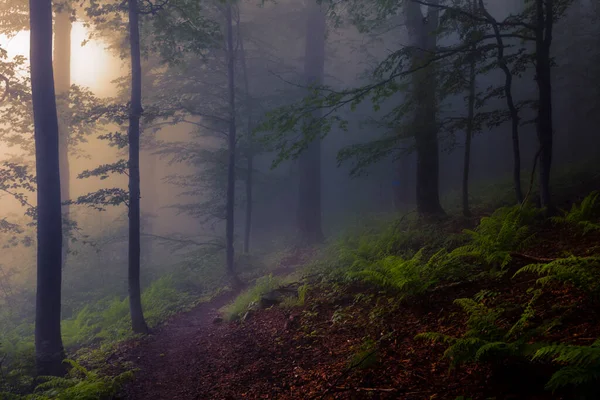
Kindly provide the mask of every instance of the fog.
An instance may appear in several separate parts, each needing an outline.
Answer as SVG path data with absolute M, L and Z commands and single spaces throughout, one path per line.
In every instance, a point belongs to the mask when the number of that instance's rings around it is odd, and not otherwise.
M 221 2 L 208 0 L 192 5 L 180 0 L 172 7 L 141 15 L 142 99 L 140 175 L 141 187 L 141 271 L 142 293 L 167 276 L 174 291 L 200 298 L 230 284 L 226 258 L 227 219 L 232 217 L 235 270 L 242 280 L 250 280 L 277 267 L 269 257 L 305 242 L 300 221 L 318 217 L 300 213 L 307 206 L 320 216 L 324 243 L 331 243 L 350 229 L 383 219 L 392 219 L 417 210 L 417 158 L 412 119 L 416 108 L 399 111 L 400 106 L 416 102 L 410 88 L 411 73 L 398 77 L 394 93 L 376 93 L 380 98 L 374 104 L 371 92 L 356 103 L 300 112 L 323 97 L 380 82 L 383 62 L 411 63 L 393 55 L 413 41 L 402 8 L 363 7 L 355 2 L 325 2 L 321 7 L 294 0 L 271 2 L 241 1 L 232 6 L 233 55 L 228 52 L 226 7 Z M 70 133 L 68 180 L 61 170 L 61 184 L 69 187 L 68 218 L 77 228 L 63 231 L 69 248 L 63 264 L 62 320 L 74 320 L 85 306 L 95 310 L 108 309 L 110 301 L 127 299 L 128 233 L 128 205 L 111 198 L 85 197 L 102 189 L 128 189 L 128 171 L 113 166 L 84 178 L 80 174 L 127 159 L 127 146 L 115 145 L 127 138 L 131 75 L 126 12 L 100 18 L 87 15 L 84 8 L 72 4 L 77 21 L 72 23 L 69 82 L 78 88 L 70 90 L 70 100 L 57 103 L 59 116 L 68 114 L 67 129 Z M 552 48 L 553 139 L 552 174 L 598 158 L 600 108 L 599 10 L 593 0 L 576 0 L 556 23 Z M 0 218 L 20 226 L 0 234 L 4 246 L 0 258 L 0 332 L 13 347 L 19 346 L 13 326 L 22 326 L 22 336 L 31 338 L 35 305 L 36 250 L 35 225 L 26 213 L 27 205 L 36 206 L 36 193 L 17 187 L 15 191 L 27 196 L 26 203 L 8 187 L 0 193 Z M 34 174 L 33 127 L 29 90 L 29 32 L 19 29 L 18 21 L 3 28 L 0 47 L 5 52 L 0 72 L 10 78 L 9 96 L 1 106 L 0 158 L 26 166 Z M 482 197 L 500 186 L 505 204 L 512 204 L 513 144 L 505 96 L 499 92 L 477 105 L 476 114 L 501 110 L 502 122 L 478 122 L 472 138 L 469 182 L 471 205 L 476 214 Z M 438 128 L 440 204 L 448 214 L 460 214 L 460 195 L 463 182 L 465 137 L 464 127 L 450 129 L 440 123 L 467 117 L 467 90 L 439 95 L 451 73 L 436 79 Z M 510 64 L 515 69 L 512 88 L 520 119 L 519 133 L 523 192 L 529 191 L 530 175 L 540 146 L 536 133 L 538 87 L 532 58 L 524 65 Z M 503 71 L 494 66 L 477 72 L 477 99 L 485 99 L 487 90 L 505 85 Z M 234 214 L 227 213 L 229 136 L 236 132 Z M 488 11 L 499 21 L 522 12 L 523 1 L 487 0 Z M 319 49 L 308 52 L 309 40 L 319 40 L 319 14 L 326 22 L 322 77 L 307 77 L 311 64 L 319 64 Z M 297 158 L 286 151 L 306 138 L 307 114 L 329 126 L 320 126 L 321 143 L 309 140 Z M 535 51 L 534 43 L 508 37 L 506 52 L 511 55 Z M 438 49 L 459 46 L 464 38 L 455 32 L 444 32 L 438 38 Z M 252 172 L 252 210 L 247 208 L 249 166 Z M 64 346 L 78 346 L 83 339 L 70 332 Z M 311 180 L 308 198 L 299 193 L 304 178 Z M 369 145 L 378 141 L 385 144 L 372 159 Z M 492 65 L 496 53 L 488 50 L 480 63 Z M 233 57 L 234 77 L 228 76 L 229 57 Z M 7 65 L 20 56 L 26 57 L 19 66 Z M 249 211 L 252 217 L 249 237 L 245 238 Z M 55 78 L 64 72 L 55 59 Z M 287 107 L 297 113 L 280 114 Z M 423 4 L 423 15 L 433 12 Z M 4 0 L 8 8 L 17 0 Z

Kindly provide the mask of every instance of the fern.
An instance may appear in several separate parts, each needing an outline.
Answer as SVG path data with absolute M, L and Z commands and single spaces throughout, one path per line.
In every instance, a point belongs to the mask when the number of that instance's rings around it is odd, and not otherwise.
M 473 258 L 490 266 L 504 269 L 511 261 L 510 253 L 520 249 L 529 243 L 533 237 L 529 227 L 540 214 L 540 210 L 529 206 L 522 207 L 521 206 L 499 208 L 491 216 L 482 218 L 478 227 L 473 230 L 463 230 L 471 242 L 454 250 L 450 256 L 465 259 Z
M 133 378 L 133 371 L 128 371 L 114 377 L 103 376 L 94 371 L 90 371 L 85 368 L 73 360 L 65 360 L 71 367 L 66 377 L 38 377 L 44 381 L 36 386 L 34 393 L 23 396 L 0 392 L 0 397 L 15 400 L 110 400 L 115 399 L 119 391 L 126 382 Z
M 534 329 L 528 329 L 528 323 L 534 317 L 533 305 L 542 291 L 536 291 L 519 319 L 508 329 L 501 328 L 499 324 L 500 318 L 505 311 L 501 308 L 490 308 L 480 302 L 466 298 L 455 300 L 455 304 L 459 305 L 468 315 L 467 330 L 462 337 L 454 337 L 434 332 L 428 332 L 417 335 L 415 339 L 427 340 L 433 342 L 448 344 L 443 357 L 450 360 L 450 369 L 462 364 L 490 360 L 500 360 L 510 356 L 525 357 L 532 355 L 542 344 L 529 344 L 528 341 L 535 331 Z
M 599 202 L 600 191 L 593 191 L 583 199 L 580 205 L 573 204 L 570 211 L 566 212 L 564 216 L 553 217 L 552 220 L 557 223 L 564 223 L 574 225 L 580 227 L 585 235 L 591 231 L 600 231 L 600 225 L 598 221 L 600 218 L 600 200 Z
M 534 304 L 539 298 L 542 294 L 542 291 L 538 289 L 533 291 L 533 295 L 530 301 L 529 301 L 519 319 L 508 331 L 505 336 L 508 338 L 514 338 L 519 337 L 525 335 L 531 321 L 535 315 Z
M 426 249 L 422 247 L 412 258 L 407 259 L 397 256 L 390 256 L 367 265 L 357 271 L 351 271 L 346 274 L 348 278 L 357 279 L 387 288 L 397 290 L 403 296 L 413 296 L 424 292 L 442 281 L 452 280 L 456 281 L 466 278 L 470 273 L 468 266 L 462 265 L 449 255 L 445 249 L 441 249 L 428 258 L 425 256 Z
M 546 386 L 548 389 L 553 391 L 570 385 L 579 386 L 595 383 L 600 377 L 600 340 L 598 340 L 590 346 L 577 346 L 561 344 L 549 345 L 540 349 L 534 354 L 533 359 L 537 359 L 550 358 L 555 362 L 564 366 L 553 374 Z
M 532 273 L 545 276 L 537 280 L 538 284 L 544 285 L 553 281 L 566 282 L 570 283 L 588 292 L 597 292 L 600 288 L 600 257 L 587 257 L 585 258 L 573 256 L 565 258 L 558 259 L 546 264 L 531 264 L 522 268 L 515 273 L 515 276 L 524 273 Z

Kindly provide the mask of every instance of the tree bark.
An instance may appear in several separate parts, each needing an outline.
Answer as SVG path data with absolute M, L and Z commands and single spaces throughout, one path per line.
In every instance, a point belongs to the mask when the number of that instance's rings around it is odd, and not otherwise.
M 316 132 L 315 138 L 299 156 L 298 228 L 301 242 L 309 245 L 322 242 L 324 238 L 322 228 L 321 205 L 321 155 L 320 132 Z M 307 18 L 304 71 L 306 83 L 310 85 L 319 85 L 323 83 L 324 77 L 325 49 L 326 19 L 319 5 L 313 1 L 308 1 L 307 6 Z M 313 118 L 320 118 L 320 110 L 313 113 Z
M 52 59 L 52 8 L 50 0 L 30 0 L 30 56 L 32 97 L 34 118 L 37 185 L 37 277 L 35 333 L 36 365 L 38 375 L 63 375 L 65 371 L 63 364 L 64 350 L 61 338 L 61 289 L 62 235 L 61 197 L 59 163 L 59 136 Z
M 128 0 L 129 32 L 131 59 L 131 93 L 128 138 L 129 146 L 129 238 L 128 277 L 129 299 L 133 333 L 148 333 L 148 328 L 144 318 L 141 300 L 140 265 L 140 168 L 139 164 L 140 154 L 140 119 L 143 111 L 141 101 L 142 92 L 141 75 L 141 59 L 139 29 L 139 17 L 137 0 Z
M 513 78 L 512 73 L 508 67 L 504 54 L 504 45 L 500 30 L 497 21 L 486 9 L 483 0 L 479 0 L 479 7 L 492 25 L 498 49 L 497 54 L 498 64 L 505 76 L 504 92 L 511 119 L 511 135 L 513 155 L 513 182 L 517 203 L 523 203 L 523 195 L 521 183 L 521 160 L 520 149 L 519 126 L 520 118 L 512 96 L 512 84 Z
M 226 251 L 227 271 L 234 286 L 240 286 L 240 282 L 235 270 L 234 227 L 235 195 L 235 174 L 236 160 L 235 156 L 236 148 L 236 118 L 235 95 L 235 52 L 233 39 L 232 7 L 229 1 L 226 6 L 227 40 L 227 67 L 228 89 L 229 113 L 228 152 L 228 166 L 226 208 Z
M 414 122 L 416 149 L 417 153 L 416 196 L 418 213 L 423 217 L 438 217 L 446 215 L 439 200 L 439 146 L 437 134 L 437 111 L 435 69 L 434 65 L 425 66 L 436 51 L 437 43 L 436 32 L 439 21 L 439 8 L 431 6 L 426 18 L 422 15 L 420 3 L 408 2 L 406 6 L 407 25 L 414 49 L 413 68 L 420 68 L 413 76 L 413 90 L 416 107 Z M 437 5 L 440 0 L 431 0 L 432 4 Z
M 61 200 L 64 202 L 70 199 L 70 175 L 69 152 L 69 129 L 68 98 L 71 82 L 71 73 L 70 69 L 71 59 L 71 33 L 72 27 L 71 16 L 68 8 L 64 7 L 55 13 L 54 52 L 55 87 L 56 95 L 62 99 L 58 102 L 59 144 L 59 154 L 61 189 Z M 63 268 L 67 258 L 69 245 L 69 240 L 63 240 L 62 255 Z M 70 209 L 69 205 L 63 205 L 62 210 L 63 218 L 68 220 Z
M 469 65 L 469 87 L 468 108 L 467 125 L 465 143 L 462 190 L 462 197 L 463 215 L 467 217 L 471 216 L 469 204 L 469 181 L 470 163 L 471 143 L 473 134 L 474 120 L 475 95 L 476 89 L 476 66 L 475 55 L 473 51 Z
M 537 18 L 536 35 L 536 79 L 538 87 L 538 101 L 539 103 L 536 130 L 540 147 L 540 201 L 541 207 L 546 208 L 548 212 L 552 212 L 553 206 L 550 191 L 550 172 L 552 160 L 553 140 L 552 92 L 550 49 L 552 41 L 553 21 L 553 0 L 536 0 L 536 14 Z
M 249 253 L 250 248 L 250 244 L 252 221 L 253 197 L 253 149 L 252 132 L 253 126 L 252 113 L 253 109 L 252 104 L 252 100 L 250 94 L 248 74 L 243 39 L 241 34 L 239 20 L 237 24 L 238 30 L 238 37 L 240 41 L 240 58 L 243 74 L 244 87 L 246 99 L 246 106 L 248 115 L 247 124 L 246 147 L 247 168 L 246 187 L 245 229 L 244 234 L 244 253 Z

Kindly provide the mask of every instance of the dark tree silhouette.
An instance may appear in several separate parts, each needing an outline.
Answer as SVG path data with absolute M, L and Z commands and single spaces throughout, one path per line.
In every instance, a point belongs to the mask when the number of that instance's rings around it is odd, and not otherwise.
M 128 267 L 128 280 L 130 311 L 132 323 L 132 328 L 135 333 L 148 333 L 148 328 L 144 318 L 141 301 L 140 268 L 140 169 L 139 165 L 140 151 L 140 119 L 143 111 L 141 101 L 141 89 L 142 85 L 141 78 L 141 58 L 139 28 L 139 13 L 137 0 L 128 0 L 129 34 L 131 61 L 131 93 L 128 136 L 129 152 L 129 244 Z
M 34 118 L 37 185 L 37 278 L 35 336 L 37 374 L 42 375 L 62 375 L 65 371 L 62 363 L 64 352 L 61 336 L 61 299 L 62 227 L 59 161 L 59 136 L 52 61 L 52 6 L 50 0 L 30 0 L 30 55 L 32 98 Z
M 323 238 L 321 214 L 321 155 L 320 134 L 316 133 L 315 138 L 299 156 L 299 172 L 298 225 L 301 241 L 309 244 L 321 242 Z M 325 55 L 325 42 L 326 24 L 325 15 L 322 11 L 320 6 L 314 2 L 308 2 L 307 9 L 307 19 L 304 69 L 305 78 L 308 85 L 319 85 L 323 84 Z M 314 112 L 313 118 L 320 118 L 321 109 Z
M 550 171 L 552 162 L 553 140 L 552 91 L 552 83 L 551 70 L 552 66 L 551 47 L 553 36 L 554 18 L 554 0 L 535 0 L 536 19 L 535 30 L 535 67 L 539 101 L 537 121 L 537 134 L 539 143 L 540 173 L 540 198 L 541 206 L 551 210 L 553 206 L 550 191 Z
M 254 153 L 252 136 L 253 122 L 252 114 L 253 110 L 252 101 L 250 94 L 248 71 L 246 60 L 246 55 L 243 42 L 243 37 L 241 33 L 239 20 L 237 24 L 238 32 L 238 39 L 240 43 L 240 61 L 242 69 L 244 87 L 245 101 L 248 115 L 247 120 L 246 149 L 247 172 L 246 181 L 246 203 L 245 214 L 244 237 L 244 253 L 248 253 L 250 249 L 250 243 L 252 223 L 253 195 L 253 180 L 254 158 Z
M 413 123 L 417 156 L 416 189 L 416 198 L 419 214 L 425 216 L 438 216 L 446 214 L 440 205 L 439 192 L 439 152 L 437 114 L 435 66 L 431 65 L 427 66 L 436 53 L 437 39 L 436 31 L 439 23 L 439 10 L 436 6 L 439 0 L 433 0 L 427 16 L 423 16 L 420 4 L 412 1 L 405 5 L 406 9 L 407 26 L 414 49 L 413 68 L 417 71 L 412 75 L 414 97 L 416 104 L 416 110 Z
M 234 220 L 235 198 L 235 173 L 236 161 L 235 157 L 236 149 L 235 86 L 235 51 L 233 39 L 232 7 L 229 2 L 226 7 L 227 41 L 227 68 L 228 88 L 229 120 L 228 143 L 228 167 L 227 184 L 226 207 L 226 247 L 227 269 L 234 285 L 239 286 L 240 284 L 235 271 L 234 258 L 235 254 L 234 243 Z

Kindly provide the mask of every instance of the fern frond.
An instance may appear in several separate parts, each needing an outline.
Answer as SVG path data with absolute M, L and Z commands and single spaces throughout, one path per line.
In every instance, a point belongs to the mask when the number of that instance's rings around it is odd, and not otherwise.
M 542 285 L 548 283 L 553 280 L 570 283 L 584 290 L 591 292 L 598 290 L 600 287 L 600 257 L 580 257 L 572 256 L 570 257 L 558 259 L 546 264 L 533 264 L 527 265 L 518 270 L 514 275 L 515 276 L 525 273 L 532 273 L 546 276 L 538 280 L 538 284 Z
M 561 344 L 556 344 L 554 345 L 546 346 L 540 349 L 534 354 L 533 359 L 548 358 L 552 358 L 555 362 L 581 366 L 583 367 L 597 364 L 600 365 L 600 347 L 594 346 L 576 346 Z
M 415 338 L 417 340 L 422 340 L 429 341 L 433 343 L 443 343 L 447 344 L 454 343 L 457 339 L 453 337 L 443 334 L 436 332 L 424 332 L 416 335 Z
M 588 368 L 573 366 L 568 366 L 562 368 L 551 376 L 545 387 L 553 392 L 557 390 L 571 385 L 578 386 L 599 381 L 600 375 L 600 368 Z

